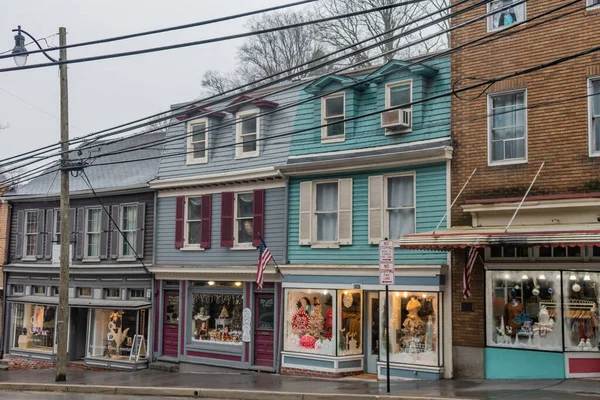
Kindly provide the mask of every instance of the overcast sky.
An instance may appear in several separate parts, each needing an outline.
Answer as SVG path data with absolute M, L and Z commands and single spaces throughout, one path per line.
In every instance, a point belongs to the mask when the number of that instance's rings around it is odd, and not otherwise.
M 219 43 L 123 58 L 74 64 L 69 67 L 69 113 L 71 138 L 106 128 L 168 109 L 170 104 L 196 99 L 201 96 L 200 78 L 207 69 L 234 70 L 235 54 L 240 41 L 229 41 Z M 67 42 L 73 43 L 194 22 L 292 2 L 288 0 L 178 0 L 169 1 L 149 0 L 20 0 L 0 0 L 0 53 L 14 48 L 13 29 L 20 25 L 36 38 L 43 38 L 58 32 L 58 26 L 67 27 Z M 59 79 L 57 67 L 30 70 L 0 73 L 0 124 L 10 124 L 9 129 L 0 130 L 0 158 L 4 158 L 59 141 Z M 72 49 L 68 50 L 68 59 L 198 40 L 245 31 L 246 18 L 234 21 L 112 43 Z M 28 64 L 47 62 L 40 53 L 28 57 Z M 15 62 L 11 58 L 0 60 L 0 68 L 13 67 Z M 48 45 L 58 46 L 58 36 L 48 39 Z M 29 45 L 28 49 L 33 50 L 35 45 Z

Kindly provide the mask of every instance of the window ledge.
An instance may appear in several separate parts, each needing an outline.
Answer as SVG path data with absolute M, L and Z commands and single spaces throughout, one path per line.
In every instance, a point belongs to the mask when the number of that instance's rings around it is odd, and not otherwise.
M 206 164 L 208 163 L 208 160 L 206 159 L 200 159 L 196 160 L 188 160 L 186 161 L 186 165 Z
M 311 248 L 322 249 L 336 249 L 340 248 L 340 247 L 339 243 L 316 243 L 318 244 L 313 244 L 312 243 Z
M 255 250 L 259 248 L 258 247 L 252 246 L 234 246 L 236 247 L 231 247 L 230 250 L 235 251 L 251 250 Z
M 21 260 L 24 261 L 37 261 L 37 257 L 33 256 L 34 257 L 30 256 L 25 256 L 27 257 L 22 257 Z
M 84 263 L 96 263 L 100 262 L 100 258 L 83 258 L 81 261 Z
M 178 250 L 185 251 L 204 251 L 205 249 L 200 247 L 186 246 L 188 247 L 183 247 Z
M 384 128 L 385 130 L 385 136 L 393 136 L 405 134 L 412 133 L 412 127 L 410 128 Z
M 234 158 L 239 159 L 252 158 L 259 157 L 259 153 L 257 152 L 253 153 L 243 154 L 236 155 L 236 157 Z
M 488 161 L 488 166 L 492 167 L 497 166 L 517 165 L 520 164 L 527 164 L 529 160 L 525 159 L 519 159 L 517 160 L 493 161 L 489 162 Z
M 600 157 L 600 152 L 591 152 L 589 155 L 589 157 Z M 598 11 L 600 12 L 600 8 Z
M 345 136 L 342 136 L 338 137 L 322 137 L 321 139 L 321 143 L 324 144 L 333 143 L 337 143 L 344 142 L 345 140 Z
M 501 31 L 509 28 L 515 25 L 516 24 L 522 23 L 526 18 L 524 18 L 523 21 L 516 21 L 512 24 L 502 26 L 494 28 L 491 28 L 491 30 L 488 26 L 487 33 L 492 33 Z M 523 23 L 524 24 L 518 25 L 521 26 L 527 26 L 527 23 Z
M 135 262 L 138 260 L 134 257 L 122 257 L 117 259 L 117 262 Z

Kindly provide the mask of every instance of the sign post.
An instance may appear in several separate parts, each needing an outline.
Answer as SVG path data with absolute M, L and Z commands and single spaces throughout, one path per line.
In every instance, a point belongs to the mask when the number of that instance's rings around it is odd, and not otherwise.
M 390 393 L 390 357 L 389 328 L 389 285 L 395 284 L 394 250 L 394 242 L 386 239 L 379 242 L 379 281 L 381 285 L 385 285 L 385 326 L 386 362 L 386 371 L 387 393 Z

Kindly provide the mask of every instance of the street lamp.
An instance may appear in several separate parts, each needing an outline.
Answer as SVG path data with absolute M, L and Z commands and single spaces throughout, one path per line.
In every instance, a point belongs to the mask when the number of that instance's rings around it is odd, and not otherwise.
M 68 151 L 69 147 L 68 106 L 68 94 L 66 40 L 66 30 L 63 26 L 59 28 L 59 38 L 60 54 L 58 61 L 47 54 L 37 40 L 27 32 L 21 29 L 20 25 L 12 31 L 17 33 L 15 37 L 15 46 L 12 52 L 16 65 L 22 67 L 27 63 L 28 52 L 24 45 L 25 40 L 23 33 L 34 42 L 46 58 L 53 62 L 58 63 L 60 71 L 60 109 L 61 171 L 60 212 L 61 216 L 60 223 L 60 232 L 69 232 L 69 210 L 70 206 L 69 189 Z M 63 233 L 60 237 L 60 264 L 59 287 L 59 302 L 57 322 L 58 337 L 56 359 L 56 374 L 55 378 L 57 382 L 66 380 L 67 346 L 67 332 L 69 317 L 68 294 L 69 285 L 70 235 Z

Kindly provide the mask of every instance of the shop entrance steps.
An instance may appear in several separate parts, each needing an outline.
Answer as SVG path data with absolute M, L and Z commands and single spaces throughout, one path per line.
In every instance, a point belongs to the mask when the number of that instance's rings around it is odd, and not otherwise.
M 152 370 L 156 370 L 166 372 L 179 372 L 179 362 L 177 361 L 173 361 L 160 358 L 158 360 L 153 362 L 149 364 L 148 369 Z

